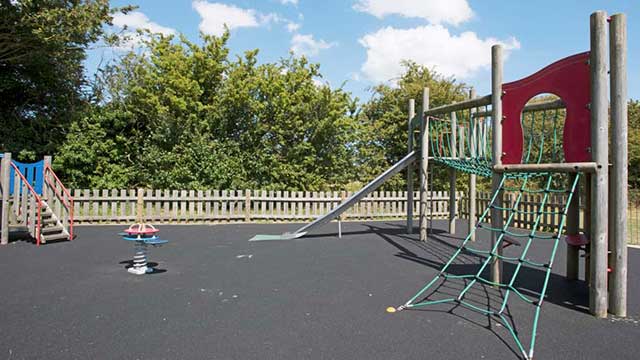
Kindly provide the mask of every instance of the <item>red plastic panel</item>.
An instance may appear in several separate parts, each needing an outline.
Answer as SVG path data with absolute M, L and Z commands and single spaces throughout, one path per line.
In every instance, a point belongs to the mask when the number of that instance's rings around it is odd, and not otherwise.
M 545 93 L 550 93 L 558 96 L 564 101 L 566 108 L 566 116 L 563 135 L 563 142 L 565 162 L 586 162 L 591 161 L 590 112 L 588 108 L 590 101 L 590 90 L 589 51 L 565 58 L 550 65 L 536 73 L 523 79 L 503 85 L 503 152 L 502 163 L 507 164 L 518 164 L 522 162 L 523 146 L 523 131 L 521 121 L 522 110 L 526 104 L 532 97 Z

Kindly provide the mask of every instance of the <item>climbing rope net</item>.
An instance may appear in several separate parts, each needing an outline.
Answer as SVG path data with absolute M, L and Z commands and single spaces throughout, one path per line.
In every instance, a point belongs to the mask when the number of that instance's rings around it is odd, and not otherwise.
M 562 179 L 559 173 L 512 173 L 501 176 L 499 185 L 477 223 L 450 258 L 433 278 L 403 305 L 395 310 L 419 308 L 431 305 L 451 303 L 457 306 L 462 306 L 499 320 L 509 332 L 525 359 L 533 358 L 538 321 L 547 290 L 560 239 L 566 223 L 568 209 L 579 183 L 579 174 L 570 180 Z M 429 124 L 432 160 L 464 172 L 485 176 L 492 176 L 491 157 L 491 145 L 487 135 L 489 123 L 487 118 L 473 119 L 473 113 L 469 109 L 465 122 L 464 113 L 452 114 L 450 118 L 429 118 Z M 561 162 L 563 156 L 560 142 L 562 127 L 558 120 L 564 116 L 560 110 L 524 114 L 522 118 L 525 146 L 522 163 Z M 514 297 L 533 306 L 533 320 L 528 349 L 513 323 L 509 322 L 508 303 Z M 498 289 L 501 299 L 498 306 L 484 308 L 468 299 L 471 289 L 476 285 L 485 285 Z M 542 286 L 534 296 L 526 295 L 518 286 L 517 280 L 524 267 L 540 270 L 544 273 Z M 491 280 L 487 270 L 497 261 L 513 264 L 513 270 L 506 282 L 496 282 Z M 470 273 L 460 274 L 450 271 L 452 266 L 462 255 L 471 255 L 481 260 L 479 266 Z M 496 240 L 487 251 L 473 246 L 472 235 L 481 229 L 490 233 Z M 461 290 L 454 294 L 448 293 L 445 298 L 433 299 L 442 283 L 449 280 L 460 280 L 464 282 Z M 541 242 L 551 243 L 551 250 L 547 261 L 533 261 L 530 256 L 530 248 Z M 542 194 L 542 199 L 537 210 L 522 210 L 521 202 L 531 194 Z M 566 201 L 559 211 L 545 211 L 552 195 L 566 194 Z M 504 256 L 501 250 L 519 240 L 523 243 L 519 256 Z M 515 221 L 518 216 L 526 216 L 534 220 L 529 230 L 514 229 Z M 489 225 L 492 212 L 502 212 L 504 220 L 502 228 L 495 228 Z M 558 225 L 552 232 L 542 230 L 544 217 L 557 217 Z M 503 206 L 503 192 L 510 192 L 512 196 L 508 206 Z M 461 118 L 464 125 L 459 127 Z
M 430 158 L 436 162 L 463 172 L 488 177 L 492 176 L 491 123 L 486 107 L 479 112 L 475 112 L 470 109 L 454 112 L 447 116 L 439 117 L 430 116 L 428 120 L 429 128 Z M 564 117 L 564 110 L 557 109 L 553 110 L 535 111 L 523 113 L 522 120 L 525 149 L 522 164 L 559 163 L 565 161 L 561 143 L 563 128 L 561 121 Z M 518 178 L 544 175 L 544 172 L 535 174 L 509 174 L 511 178 Z

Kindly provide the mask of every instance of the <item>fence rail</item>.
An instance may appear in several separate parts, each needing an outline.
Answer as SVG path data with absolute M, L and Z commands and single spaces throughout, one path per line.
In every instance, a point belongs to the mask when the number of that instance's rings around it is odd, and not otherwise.
M 349 192 L 305 192 L 242 190 L 209 190 L 205 191 L 185 190 L 145 190 L 142 198 L 145 221 L 160 223 L 211 223 L 273 221 L 303 221 L 313 219 L 328 212 L 353 193 Z M 138 196 L 136 190 L 74 190 L 74 219 L 77 224 L 115 224 L 136 221 Z M 402 218 L 406 216 L 406 203 L 407 193 L 399 191 L 373 192 L 341 216 L 345 220 L 368 220 Z M 434 218 L 448 218 L 449 200 L 448 192 L 434 192 L 429 202 Z M 419 195 L 416 191 L 414 207 L 418 207 Z M 459 193 L 459 199 L 464 194 Z
M 511 226 L 516 228 L 529 229 L 534 225 L 537 212 L 541 210 L 540 207 L 542 201 L 543 195 L 539 194 L 523 194 L 515 208 L 518 210 L 511 222 Z M 544 231 L 553 231 L 560 225 L 561 215 L 567 201 L 567 195 L 551 194 L 542 210 L 544 213 L 539 224 L 539 230 Z M 478 192 L 476 199 L 477 218 L 479 218 L 489 204 L 492 194 L 488 192 Z M 469 197 L 463 197 L 458 215 L 462 218 L 468 218 L 469 214 Z M 511 208 L 517 202 L 517 193 L 505 193 L 503 199 L 504 207 Z M 580 197 L 580 218 L 579 229 L 584 231 L 585 217 L 585 197 Z M 485 219 L 490 222 L 491 217 L 490 212 Z M 505 210 L 504 216 L 505 222 L 507 218 L 507 213 Z
M 349 196 L 351 192 L 310 192 L 243 190 L 208 190 L 204 191 L 186 190 L 145 190 L 142 197 L 145 221 L 163 224 L 180 224 L 191 223 L 202 224 L 219 223 L 308 221 L 328 212 Z M 73 191 L 75 224 L 114 224 L 129 223 L 137 220 L 137 190 L 85 190 Z M 405 218 L 407 193 L 402 191 L 381 191 L 373 193 L 358 203 L 342 216 L 342 220 L 373 220 Z M 541 194 L 524 194 L 517 207 L 519 211 L 513 220 L 513 226 L 526 229 L 533 225 L 536 212 L 540 210 Z M 540 230 L 552 230 L 558 226 L 561 212 L 567 199 L 566 195 L 553 195 L 546 204 Z M 630 193 L 629 216 L 629 244 L 640 244 L 640 193 Z M 449 215 L 449 192 L 433 192 L 428 202 L 428 209 L 434 219 L 446 219 Z M 464 219 L 468 218 L 469 200 L 465 193 L 458 192 L 457 217 Z M 478 218 L 488 205 L 492 194 L 488 192 L 478 192 L 476 208 Z M 580 229 L 585 228 L 584 198 L 580 198 Z M 516 193 L 505 193 L 504 204 L 514 204 Z M 419 192 L 414 192 L 414 209 L 419 208 Z

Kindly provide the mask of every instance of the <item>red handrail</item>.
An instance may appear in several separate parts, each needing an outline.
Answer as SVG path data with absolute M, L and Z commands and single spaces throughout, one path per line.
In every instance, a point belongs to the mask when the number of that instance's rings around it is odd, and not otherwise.
M 36 235 L 35 234 L 37 246 L 39 246 L 41 241 L 40 236 L 41 238 L 41 219 L 42 201 L 39 195 L 35 191 L 31 185 L 20 171 L 18 167 L 11 161 L 11 165 L 14 169 L 16 174 L 18 174 L 21 180 L 26 186 L 29 191 L 35 199 L 38 205 L 37 212 L 37 218 Z M 14 193 L 18 185 L 19 184 L 14 184 Z
M 67 208 L 69 212 L 69 240 L 73 240 L 74 214 L 74 200 L 69 191 L 60 180 L 51 167 L 50 164 L 45 164 L 44 169 L 44 180 L 53 188 L 56 195 L 64 204 Z M 68 199 L 68 202 L 61 194 L 56 186 L 56 184 L 59 185 L 62 191 Z M 46 174 L 52 174 L 55 181 L 55 184 L 53 184 Z

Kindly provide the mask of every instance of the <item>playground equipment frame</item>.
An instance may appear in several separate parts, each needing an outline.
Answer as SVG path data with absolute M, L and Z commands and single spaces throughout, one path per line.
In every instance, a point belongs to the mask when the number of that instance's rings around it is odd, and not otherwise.
M 463 110 L 472 111 L 483 106 L 491 106 L 491 111 L 475 111 L 471 119 L 491 116 L 493 173 L 492 180 L 492 191 L 499 191 L 500 174 L 507 172 L 558 172 L 586 174 L 588 219 L 586 225 L 590 251 L 587 279 L 591 282 L 589 304 L 591 313 L 600 318 L 606 317 L 608 312 L 621 317 L 626 316 L 627 294 L 627 180 L 628 176 L 627 121 L 627 52 L 626 17 L 623 13 L 608 17 L 604 11 L 597 11 L 590 16 L 590 50 L 589 54 L 590 88 L 590 104 L 585 104 L 590 114 L 590 149 L 591 161 L 548 164 L 503 164 L 503 121 L 508 120 L 503 118 L 503 51 L 500 45 L 492 46 L 492 94 L 478 97 L 472 92 L 469 100 L 429 109 L 429 88 L 424 88 L 422 110 L 419 116 L 410 116 L 409 133 L 409 143 L 413 144 L 414 131 L 419 128 L 420 150 L 419 162 L 420 196 L 419 232 L 421 241 L 427 241 L 427 205 L 429 158 L 429 117 L 444 116 Z M 579 210 L 577 203 L 579 197 L 575 195 L 567 215 L 567 234 L 577 234 Z M 568 243 L 567 276 L 570 280 L 577 278 L 578 266 L 578 249 Z M 568 105 L 562 99 L 524 106 L 522 112 L 564 108 Z M 497 260 L 491 265 L 492 281 L 501 282 L 501 261 Z M 493 228 L 501 228 L 503 223 L 502 212 L 492 209 L 491 220 Z M 609 150 L 609 115 L 608 84 L 611 88 L 611 126 L 613 139 L 611 149 L 611 165 Z M 474 174 L 470 178 L 470 203 L 475 205 L 476 190 Z M 607 54 L 607 22 L 609 22 L 609 40 L 610 74 L 608 83 Z M 475 227 L 475 219 L 470 215 L 469 224 L 471 230 Z M 450 191 L 455 200 L 455 183 L 451 182 Z M 452 134 L 455 130 L 455 116 L 451 116 Z M 413 193 L 413 183 L 408 181 L 408 192 Z M 454 158 L 456 147 L 452 139 L 451 147 Z M 409 168 L 408 179 L 413 177 Z M 499 193 L 496 199 L 502 199 Z

